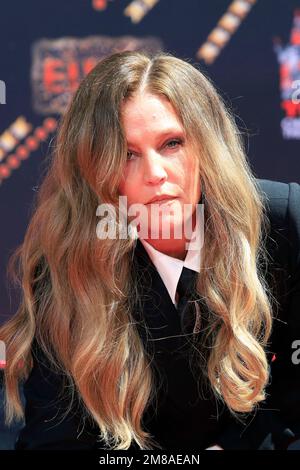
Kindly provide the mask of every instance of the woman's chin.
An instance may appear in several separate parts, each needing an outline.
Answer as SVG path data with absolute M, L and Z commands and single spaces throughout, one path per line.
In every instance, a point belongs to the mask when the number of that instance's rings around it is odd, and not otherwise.
M 161 218 L 155 222 L 147 228 L 146 225 L 144 231 L 140 226 L 139 234 L 142 238 L 163 239 L 171 239 L 176 238 L 180 239 L 184 236 L 183 225 L 183 219 L 173 220 L 169 220 L 166 218 Z

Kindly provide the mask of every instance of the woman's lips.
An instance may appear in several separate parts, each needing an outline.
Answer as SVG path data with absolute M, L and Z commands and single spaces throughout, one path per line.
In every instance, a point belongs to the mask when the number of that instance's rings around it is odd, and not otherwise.
M 168 198 L 161 199 L 159 200 L 155 200 L 146 204 L 147 205 L 157 204 L 159 205 L 171 203 L 175 201 L 176 199 L 177 201 L 177 197 L 171 197 L 173 198 L 168 197 Z

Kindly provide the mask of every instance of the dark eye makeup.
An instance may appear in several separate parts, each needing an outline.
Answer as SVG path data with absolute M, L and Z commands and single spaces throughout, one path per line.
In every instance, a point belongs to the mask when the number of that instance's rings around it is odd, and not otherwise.
M 184 143 L 184 139 L 180 138 L 173 138 L 168 140 L 162 145 L 162 148 L 168 146 L 171 144 L 175 143 L 176 144 L 175 146 L 173 145 L 168 148 L 173 149 L 177 148 L 177 145 L 181 145 Z M 129 150 L 127 152 L 127 161 L 130 161 L 131 159 L 128 154 L 132 154 L 135 153 Z

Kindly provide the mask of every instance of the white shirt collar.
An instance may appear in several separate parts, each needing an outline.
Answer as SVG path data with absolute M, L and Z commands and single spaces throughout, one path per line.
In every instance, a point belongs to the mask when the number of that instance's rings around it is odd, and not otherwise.
M 153 246 L 143 239 L 140 240 L 157 270 L 167 289 L 173 303 L 177 308 L 177 304 L 175 298 L 179 279 L 184 266 L 197 272 L 200 272 L 201 254 L 201 240 L 199 237 L 195 246 L 196 234 L 200 234 L 200 222 L 198 217 L 196 217 L 196 226 L 192 234 L 192 236 L 188 246 L 188 249 L 185 260 L 178 259 L 165 254 L 155 249 Z M 193 249 L 190 248 L 192 241 L 193 243 Z

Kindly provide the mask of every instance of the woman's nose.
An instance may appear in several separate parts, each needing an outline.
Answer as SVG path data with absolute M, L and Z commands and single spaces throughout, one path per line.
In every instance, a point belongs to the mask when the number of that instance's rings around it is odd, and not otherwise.
M 144 179 L 146 183 L 155 184 L 167 178 L 167 172 L 164 165 L 163 157 L 155 152 L 149 153 L 144 157 L 143 172 L 144 170 Z

